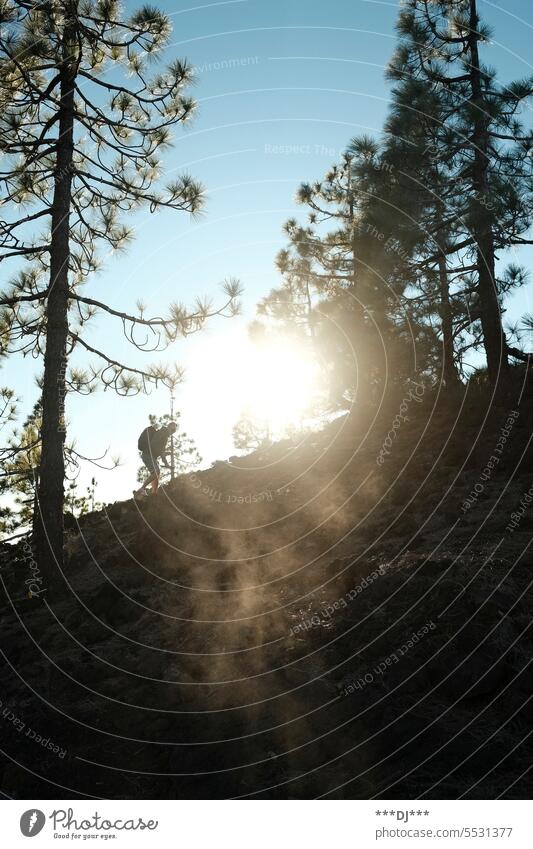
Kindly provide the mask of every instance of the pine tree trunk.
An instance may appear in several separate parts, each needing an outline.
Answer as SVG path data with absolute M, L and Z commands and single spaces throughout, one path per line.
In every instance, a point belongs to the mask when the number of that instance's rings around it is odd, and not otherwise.
M 355 335 L 354 341 L 356 376 L 356 392 L 358 405 L 366 405 L 372 403 L 371 392 L 368 341 L 365 320 L 365 309 L 357 297 L 359 272 L 357 250 L 357 230 L 358 222 L 356 218 L 354 198 L 350 175 L 348 185 L 349 202 L 348 206 L 350 239 L 350 258 L 351 272 L 350 277 L 355 309 Z
M 173 433 L 170 438 L 170 478 L 173 482 L 175 478 L 175 441 Z
M 452 313 L 449 293 L 448 274 L 447 276 L 446 257 L 441 255 L 439 259 L 440 308 L 441 324 L 441 328 L 443 339 L 443 376 L 446 388 L 448 389 L 459 386 L 460 382 L 454 358 L 453 330 Z
M 440 198 L 437 203 L 437 218 L 440 254 L 438 260 L 439 290 L 441 329 L 443 340 L 443 377 L 446 389 L 452 389 L 460 387 L 461 383 L 454 356 L 453 320 L 450 296 L 446 249 L 449 243 L 449 234 L 444 224 L 446 207 Z M 436 165 L 434 176 L 435 186 L 440 185 L 441 176 Z
M 64 455 L 64 445 L 66 432 L 64 410 L 66 387 L 66 356 L 68 332 L 68 281 L 70 252 L 69 225 L 72 177 L 74 110 L 74 82 L 76 73 L 74 60 L 75 4 L 71 5 L 72 19 L 66 22 L 63 34 L 63 62 L 60 71 L 60 98 L 54 193 L 53 197 L 50 263 L 50 278 L 46 310 L 46 343 L 42 400 L 42 446 L 38 492 L 38 510 L 34 520 L 34 536 L 40 568 L 50 584 L 59 579 L 59 570 L 63 565 Z
M 305 283 L 306 289 L 307 311 L 307 321 L 313 346 L 314 347 L 316 343 L 316 337 L 314 317 L 313 308 L 309 278 L 307 278 Z
M 472 102 L 475 107 L 474 128 L 472 138 L 472 144 L 474 156 L 472 188 L 479 208 L 475 216 L 474 235 L 477 246 L 478 285 L 481 313 L 481 321 L 490 383 L 494 386 L 504 377 L 508 369 L 507 343 L 503 329 L 500 308 L 497 295 L 495 275 L 495 254 L 493 230 L 489 211 L 490 197 L 487 175 L 489 163 L 489 137 L 483 97 L 478 45 L 478 18 L 476 0 L 470 0 L 470 26 L 469 43 L 471 63 L 470 74 L 472 97 Z

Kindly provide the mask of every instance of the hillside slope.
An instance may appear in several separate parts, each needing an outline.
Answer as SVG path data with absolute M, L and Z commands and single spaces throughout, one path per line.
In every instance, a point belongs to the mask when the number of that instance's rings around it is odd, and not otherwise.
M 377 413 L 353 412 L 298 442 L 288 441 L 180 479 L 144 503 L 124 502 L 87 516 L 68 530 L 66 592 L 53 589 L 28 599 L 27 576 L 36 574 L 23 543 L 2 552 L 3 591 L 2 791 L 13 797 L 196 798 L 214 797 L 357 798 L 527 797 L 533 744 L 527 734 L 532 721 L 531 542 L 532 426 L 531 391 L 520 390 L 499 404 L 473 392 L 452 404 L 427 391 L 398 397 Z

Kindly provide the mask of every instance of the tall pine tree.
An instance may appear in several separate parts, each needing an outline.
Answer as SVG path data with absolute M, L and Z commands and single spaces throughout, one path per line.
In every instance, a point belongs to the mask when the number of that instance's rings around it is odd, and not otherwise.
M 503 86 L 497 79 L 496 72 L 483 65 L 480 49 L 490 36 L 490 30 L 480 21 L 477 0 L 406 0 L 399 17 L 400 46 L 391 64 L 390 77 L 408 85 L 413 78 L 439 94 L 444 105 L 445 114 L 441 130 L 436 133 L 434 152 L 436 167 L 444 162 L 452 172 L 455 195 L 452 205 L 454 236 L 450 245 L 441 245 L 444 256 L 463 250 L 473 271 L 489 377 L 493 385 L 507 372 L 510 347 L 502 322 L 502 296 L 509 285 L 522 282 L 525 277 L 513 270 L 500 287 L 496 271 L 497 250 L 532 242 L 526 237 L 531 221 L 531 176 L 533 140 L 531 132 L 525 130 L 519 117 L 520 109 L 533 92 L 533 79 L 524 79 Z
M 142 305 L 133 315 L 83 294 L 79 287 L 98 267 L 98 245 L 120 250 L 131 239 L 131 231 L 120 218 L 144 204 L 153 212 L 164 208 L 195 213 L 201 206 L 202 188 L 186 175 L 159 189 L 160 166 L 159 155 L 170 142 L 170 130 L 190 118 L 195 104 L 185 93 L 192 77 L 188 63 L 177 60 L 151 77 L 146 66 L 169 43 L 170 20 L 156 8 L 146 7 L 125 18 L 117 0 L 42 0 L 39 4 L 22 0 L 0 0 L 0 151 L 3 156 L 0 178 L 3 219 L 0 223 L 0 261 L 28 259 L 32 265 L 23 268 L 1 300 L 16 349 L 44 356 L 41 467 L 34 535 L 42 570 L 62 564 L 65 424 L 64 403 L 67 388 L 85 391 L 98 380 L 124 394 L 142 389 L 147 382 L 165 379 L 167 371 L 159 367 L 133 368 L 86 341 L 82 331 L 86 322 L 98 311 L 117 319 L 131 343 L 160 350 L 178 336 L 198 330 L 210 313 L 233 311 L 239 287 L 233 282 L 226 285 L 226 304 L 217 311 L 201 301 L 190 312 L 180 303 L 171 304 L 167 316 L 148 318 Z M 100 360 L 88 373 L 67 374 L 68 356 L 75 350 L 85 351 Z M 138 344 L 135 331 L 140 327 L 149 339 Z

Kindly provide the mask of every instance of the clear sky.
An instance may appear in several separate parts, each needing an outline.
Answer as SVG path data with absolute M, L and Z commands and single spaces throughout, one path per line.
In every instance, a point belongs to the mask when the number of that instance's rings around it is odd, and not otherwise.
M 383 72 L 396 44 L 394 25 L 400 4 L 383 0 L 330 0 L 326 3 L 307 0 L 229 0 L 213 2 L 157 2 L 172 18 L 174 30 L 167 57 L 185 57 L 197 68 L 197 115 L 187 129 L 176 128 L 174 147 L 165 154 L 166 175 L 186 170 L 207 186 L 207 202 L 204 216 L 193 222 L 183 213 L 141 214 L 135 218 L 136 238 L 126 254 L 108 258 L 104 270 L 87 285 L 86 293 L 121 309 L 133 309 L 140 296 L 153 314 L 160 314 L 171 300 L 190 300 L 199 293 L 218 297 L 216 285 L 226 277 L 239 277 L 245 289 L 242 318 L 212 321 L 205 332 L 174 345 L 165 357 L 186 367 L 186 381 L 177 392 L 177 405 L 188 433 L 195 438 L 206 463 L 232 455 L 231 430 L 236 411 L 224 403 L 234 366 L 239 369 L 239 342 L 261 296 L 280 283 L 272 260 L 284 243 L 281 225 L 290 215 L 301 214 L 293 199 L 300 182 L 320 178 L 355 134 L 380 134 L 390 94 Z M 166 412 L 169 394 L 163 388 L 146 397 L 119 398 L 109 391 L 67 400 L 70 431 L 83 455 L 98 456 L 106 449 L 121 456 L 122 466 L 113 472 L 97 472 L 99 499 L 109 501 L 130 496 L 138 463 L 136 439 L 150 412 Z M 502 82 L 532 74 L 533 8 L 530 0 L 506 0 L 504 4 L 480 0 L 480 12 L 494 28 L 494 42 L 485 48 L 484 60 L 497 68 Z M 119 325 L 97 317 L 85 335 L 88 341 L 133 364 L 152 360 L 129 350 Z M 23 399 L 21 419 L 35 399 L 36 362 L 13 360 L 3 366 L 2 383 L 13 386 Z M 509 305 L 510 318 L 531 310 L 527 288 Z M 96 472 L 89 466 L 81 476 L 84 483 Z M 519 258 L 530 264 L 532 253 L 526 250 Z

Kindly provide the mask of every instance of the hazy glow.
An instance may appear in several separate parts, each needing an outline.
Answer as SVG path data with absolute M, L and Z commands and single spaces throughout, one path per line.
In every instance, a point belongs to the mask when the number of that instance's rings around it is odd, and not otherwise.
M 235 390 L 242 396 L 243 407 L 256 419 L 267 424 L 273 436 L 291 426 L 297 426 L 308 412 L 316 390 L 317 378 L 316 366 L 302 351 L 290 346 L 268 347 L 250 345 L 251 349 Z
M 237 333 L 203 338 L 194 351 L 186 367 L 186 375 L 178 404 L 186 415 L 191 433 L 197 437 L 202 453 L 221 457 L 228 456 L 227 438 L 236 422 L 244 413 L 269 431 L 273 439 L 282 438 L 290 427 L 298 428 L 311 412 L 313 401 L 318 392 L 319 370 L 309 351 L 288 342 L 284 343 L 256 345 L 250 341 L 245 331 Z M 225 438 L 225 452 L 218 442 Z

